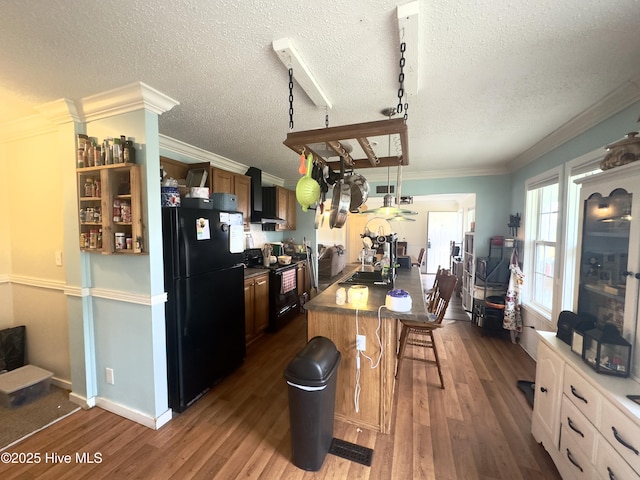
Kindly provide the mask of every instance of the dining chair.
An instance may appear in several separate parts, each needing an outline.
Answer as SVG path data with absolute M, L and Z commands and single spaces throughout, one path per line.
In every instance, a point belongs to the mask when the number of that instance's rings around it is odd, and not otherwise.
M 425 248 L 421 248 L 420 252 L 419 253 L 417 261 L 412 263 L 412 266 L 417 266 L 419 269 L 421 265 L 426 251 Z
M 439 265 L 436 272 L 433 285 L 429 289 L 424 289 L 425 299 L 427 306 L 427 311 L 432 312 L 435 304 L 436 295 L 435 294 L 437 290 L 438 282 L 440 278 L 446 271 Z
M 444 389 L 444 382 L 439 358 L 433 332 L 437 329 L 443 327 L 442 322 L 458 280 L 456 276 L 451 275 L 447 273 L 441 276 L 434 294 L 435 295 L 434 302 L 433 311 L 429 312 L 427 320 L 400 320 L 402 326 L 397 357 L 396 379 L 398 377 L 407 344 L 433 350 L 434 361 L 426 358 L 408 357 L 405 358 L 436 364 L 440 381 L 441 388 Z

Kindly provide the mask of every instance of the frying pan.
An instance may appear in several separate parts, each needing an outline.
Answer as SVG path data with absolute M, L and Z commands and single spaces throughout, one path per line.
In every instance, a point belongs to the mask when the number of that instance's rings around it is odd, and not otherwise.
M 351 200 L 351 186 L 346 184 L 344 180 L 344 158 L 340 156 L 340 177 L 336 182 L 333 189 L 333 193 L 331 205 L 330 220 L 330 228 L 342 228 L 347 219 Z
M 345 177 L 345 183 L 349 185 L 351 189 L 351 194 L 349 211 L 354 212 L 358 212 L 358 208 L 367 201 L 369 194 L 369 184 L 365 177 L 359 174 L 353 172 Z

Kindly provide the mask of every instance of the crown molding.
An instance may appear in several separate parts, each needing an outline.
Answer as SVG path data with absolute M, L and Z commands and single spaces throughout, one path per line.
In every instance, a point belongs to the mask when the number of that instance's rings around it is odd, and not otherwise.
M 43 117 L 53 124 L 58 125 L 69 123 L 73 121 L 80 122 L 81 120 L 74 102 L 69 99 L 63 98 L 40 105 L 36 109 L 41 115 Z
M 232 172 L 244 175 L 249 167 L 249 166 L 222 156 L 194 146 L 168 136 L 160 134 L 159 139 L 160 148 L 168 152 L 187 157 L 197 162 L 207 162 L 216 167 Z M 262 179 L 264 183 L 281 186 L 284 185 L 284 180 L 280 178 L 262 171 Z
M 509 167 L 512 172 L 517 170 L 586 131 L 594 126 L 633 104 L 640 101 L 640 74 L 604 97 L 589 108 L 572 119 L 510 162 Z
M 130 84 L 84 98 L 79 102 L 81 111 L 80 116 L 84 121 L 92 121 L 113 116 L 143 109 L 149 110 L 159 115 L 175 107 L 179 102 L 142 82 L 135 82 Z

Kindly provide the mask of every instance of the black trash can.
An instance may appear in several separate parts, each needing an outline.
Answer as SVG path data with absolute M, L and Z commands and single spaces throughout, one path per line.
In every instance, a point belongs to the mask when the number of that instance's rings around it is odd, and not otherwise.
M 289 364 L 284 371 L 284 377 L 288 385 L 288 391 L 293 464 L 305 471 L 319 471 L 332 442 L 333 436 L 337 372 L 341 357 L 334 344 L 329 338 L 319 336 L 311 339 Z

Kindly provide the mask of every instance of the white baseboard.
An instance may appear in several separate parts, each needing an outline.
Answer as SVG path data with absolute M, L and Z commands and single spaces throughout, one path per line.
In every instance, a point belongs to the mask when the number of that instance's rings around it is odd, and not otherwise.
M 106 410 L 145 426 L 152 429 L 157 430 L 172 419 L 172 411 L 169 409 L 156 418 L 154 418 L 144 413 L 137 411 L 116 403 L 110 400 L 100 397 L 96 397 L 95 405 Z
M 79 395 L 73 392 L 69 393 L 69 400 L 74 403 L 80 406 L 81 408 L 86 410 L 95 406 L 95 397 L 88 398 Z

